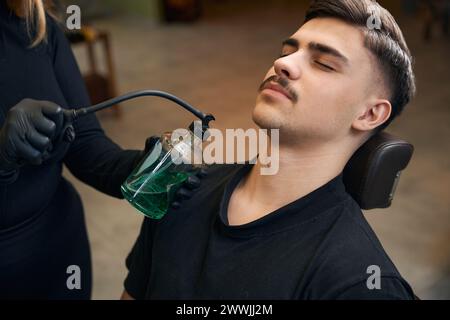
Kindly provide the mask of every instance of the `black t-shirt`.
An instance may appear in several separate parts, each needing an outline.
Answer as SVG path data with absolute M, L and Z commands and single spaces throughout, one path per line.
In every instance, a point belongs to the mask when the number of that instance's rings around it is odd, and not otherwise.
M 170 210 L 162 220 L 144 219 L 139 236 L 126 262 L 129 272 L 125 282 L 125 290 L 136 299 L 413 299 L 414 295 L 408 283 L 403 280 L 365 219 L 358 205 L 346 192 L 341 175 L 309 194 L 255 221 L 241 226 L 229 226 L 227 216 L 228 203 L 233 191 L 239 182 L 251 169 L 252 165 L 217 165 L 212 168 L 193 198 L 185 202 L 182 209 Z M 379 267 L 381 288 L 369 290 L 369 286 L 377 284 L 370 266 Z

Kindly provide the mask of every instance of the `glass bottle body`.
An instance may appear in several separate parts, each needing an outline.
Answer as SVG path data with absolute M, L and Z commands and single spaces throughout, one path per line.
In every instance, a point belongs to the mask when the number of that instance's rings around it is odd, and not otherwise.
M 144 158 L 122 185 L 121 188 L 122 193 L 127 201 L 147 217 L 154 219 L 162 219 L 168 210 L 170 205 L 175 199 L 176 193 L 186 180 L 192 175 L 197 173 L 201 168 L 203 164 L 193 164 L 193 156 L 198 150 L 198 143 L 201 144 L 201 140 L 193 136 L 192 132 L 188 131 L 188 133 L 180 137 L 176 141 L 172 141 L 170 133 L 164 134 L 149 153 Z

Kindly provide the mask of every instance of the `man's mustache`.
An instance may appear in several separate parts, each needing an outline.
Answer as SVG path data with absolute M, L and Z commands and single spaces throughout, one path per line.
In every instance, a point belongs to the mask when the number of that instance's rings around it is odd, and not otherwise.
M 298 94 L 290 87 L 289 82 L 287 78 L 281 77 L 280 77 L 276 75 L 270 77 L 263 81 L 258 90 L 258 92 L 260 92 L 265 89 L 266 86 L 271 82 L 276 83 L 278 84 L 290 94 L 294 103 L 298 102 Z

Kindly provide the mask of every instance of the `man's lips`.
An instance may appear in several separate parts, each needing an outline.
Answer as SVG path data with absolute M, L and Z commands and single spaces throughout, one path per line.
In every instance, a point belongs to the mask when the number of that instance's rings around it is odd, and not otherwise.
M 275 91 L 280 93 L 290 100 L 293 100 L 293 98 L 291 94 L 280 85 L 276 83 L 270 82 L 264 86 L 262 91 L 263 91 L 267 89 Z

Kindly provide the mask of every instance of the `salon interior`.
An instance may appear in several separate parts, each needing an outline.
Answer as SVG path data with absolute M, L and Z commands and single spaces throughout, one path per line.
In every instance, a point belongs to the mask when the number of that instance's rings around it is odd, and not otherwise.
M 81 10 L 81 30 L 66 30 L 93 104 L 136 90 L 149 89 L 170 92 L 202 110 L 214 114 L 216 120 L 212 127 L 222 130 L 229 128 L 256 128 L 251 116 L 258 87 L 279 51 L 281 41 L 291 35 L 301 25 L 309 0 L 243 0 L 141 0 L 127 1 L 109 0 L 101 1 L 72 0 L 58 2 L 59 18 L 64 22 L 72 14 L 63 10 L 76 3 Z M 389 127 L 388 132 L 414 146 L 414 152 L 398 183 L 392 203 L 389 207 L 364 210 L 364 214 L 391 259 L 420 299 L 450 299 L 450 293 L 450 70 L 449 1 L 422 1 L 416 0 L 378 1 L 393 13 L 402 29 L 414 59 L 414 69 L 417 81 L 417 93 L 400 118 Z M 65 168 L 64 175 L 80 193 L 83 202 L 91 247 L 93 271 L 93 299 L 117 299 L 122 291 L 127 270 L 124 262 L 139 232 L 143 216 L 126 201 L 107 196 L 79 181 Z M 97 114 L 105 133 L 120 146 L 127 149 L 142 149 L 146 138 L 189 125 L 193 117 L 166 100 L 148 97 L 122 102 Z

